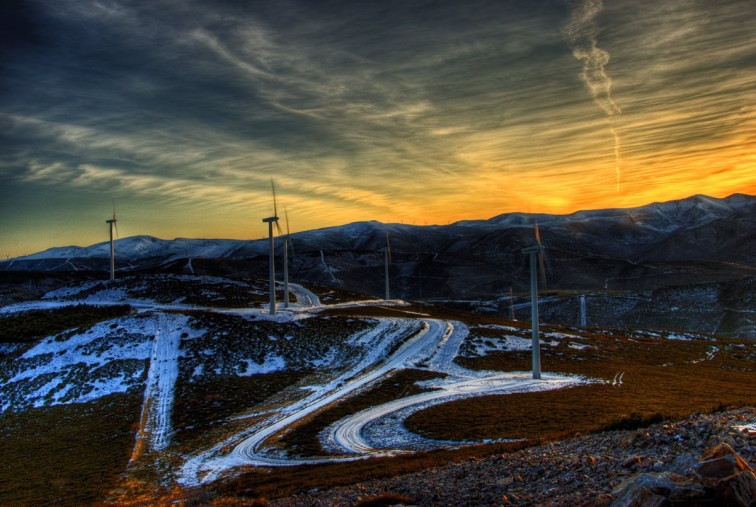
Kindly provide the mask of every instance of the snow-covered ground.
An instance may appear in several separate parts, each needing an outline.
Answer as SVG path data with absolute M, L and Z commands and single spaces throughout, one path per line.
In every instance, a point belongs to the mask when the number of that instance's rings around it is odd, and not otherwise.
M 187 485 L 213 481 L 233 467 L 246 464 L 262 466 L 281 466 L 320 463 L 326 460 L 343 461 L 439 446 L 437 442 L 422 442 L 420 438 L 404 430 L 401 421 L 413 412 L 429 406 L 462 397 L 553 389 L 584 382 L 583 378 L 544 374 L 542 380 L 534 380 L 526 373 L 477 372 L 460 367 L 452 361 L 468 332 L 467 326 L 462 323 L 423 319 L 423 329 L 388 357 L 383 354 L 369 354 L 355 367 L 327 385 L 315 387 L 308 397 L 285 408 L 249 429 L 230 454 L 223 455 L 220 450 L 239 440 L 233 437 L 188 460 L 182 470 L 179 480 Z M 326 406 L 384 378 L 392 371 L 410 367 L 424 367 L 449 375 L 446 379 L 432 383 L 431 387 L 439 390 L 398 400 L 366 410 L 336 423 L 328 430 L 326 447 L 345 454 L 331 458 L 293 458 L 276 451 L 274 447 L 266 447 L 267 440 L 303 418 Z M 387 336 L 387 329 L 399 326 L 406 332 L 408 323 L 415 321 L 406 319 L 380 319 L 380 324 L 371 334 Z M 389 419 L 393 420 L 391 428 L 392 439 L 386 440 L 387 432 L 375 431 L 376 426 Z M 366 336 L 356 337 L 355 341 L 370 341 Z
M 4 411 L 12 408 L 19 410 L 31 405 L 35 407 L 65 403 L 82 403 L 114 393 L 123 393 L 139 385 L 143 380 L 145 372 L 145 362 L 150 356 L 155 327 L 155 320 L 146 316 L 138 315 L 124 317 L 98 324 L 86 330 L 46 338 L 11 362 L 4 362 L 0 367 L 0 408 Z
M 181 339 L 179 330 L 189 324 L 186 316 L 176 314 L 168 315 L 164 313 L 157 313 L 157 323 L 145 388 L 140 430 L 137 436 L 137 448 L 141 447 L 139 441 L 148 440 L 152 449 L 157 450 L 162 450 L 170 443 L 171 427 L 171 417 L 174 398 L 174 389 L 178 374 L 178 367 L 179 351 Z
M 419 368 L 446 374 L 444 379 L 425 383 L 432 391 L 382 404 L 338 422 L 324 432 L 324 445 L 338 454 L 330 459 L 351 460 L 379 454 L 403 452 L 459 443 L 426 441 L 405 431 L 401 421 L 417 410 L 455 398 L 559 388 L 586 381 L 580 378 L 543 373 L 543 380 L 533 380 L 527 372 L 484 372 L 469 370 L 453 362 L 469 339 L 475 354 L 484 354 L 491 350 L 530 350 L 529 331 L 507 326 L 480 326 L 498 334 L 495 340 L 482 336 L 470 341 L 470 331 L 464 323 L 423 318 L 409 313 L 406 318 L 384 318 L 363 320 L 363 328 L 345 339 L 338 347 L 322 344 L 322 355 L 307 363 L 323 371 L 322 382 L 300 390 L 274 411 L 247 414 L 253 422 L 245 429 L 188 457 L 179 474 L 179 481 L 189 485 L 213 480 L 240 464 L 282 466 L 323 461 L 288 456 L 269 444 L 271 438 L 328 405 L 344 399 L 384 379 L 390 372 L 408 368 Z M 35 308 L 52 308 L 74 304 L 130 304 L 141 313 L 98 324 L 89 329 L 45 339 L 1 370 L 0 406 L 3 410 L 28 404 L 77 403 L 143 386 L 143 412 L 133 458 L 139 456 L 141 449 L 164 450 L 169 446 L 172 432 L 171 416 L 180 364 L 187 368 L 192 382 L 207 374 L 221 374 L 203 358 L 215 358 L 219 352 L 212 347 L 226 331 L 209 336 L 207 330 L 192 324 L 195 318 L 172 311 L 186 309 L 200 309 L 220 315 L 236 316 L 251 326 L 275 323 L 296 327 L 325 309 L 381 305 L 403 306 L 403 301 L 356 301 L 324 306 L 314 293 L 296 284 L 289 285 L 295 300 L 287 310 L 279 307 L 277 315 L 269 315 L 266 308 L 216 308 L 185 304 L 180 299 L 159 303 L 145 295 L 155 288 L 132 283 L 129 289 L 95 282 L 55 291 L 39 301 L 3 308 L 2 312 L 17 312 Z M 282 353 L 291 337 L 285 333 L 255 338 L 264 349 L 234 351 L 232 374 L 243 376 L 287 369 L 291 360 Z M 579 335 L 545 335 L 544 346 L 579 340 Z M 207 277 L 183 277 L 194 284 L 198 279 L 212 287 L 225 286 L 226 280 Z M 181 277 L 162 277 L 170 283 Z M 113 366 L 122 368 L 120 373 L 112 374 Z

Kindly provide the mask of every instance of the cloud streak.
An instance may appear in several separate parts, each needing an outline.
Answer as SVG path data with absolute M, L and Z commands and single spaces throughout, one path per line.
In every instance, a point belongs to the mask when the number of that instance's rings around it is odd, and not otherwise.
M 583 0 L 573 6 L 570 20 L 565 29 L 565 35 L 572 48 L 574 57 L 582 62 L 581 78 L 589 89 L 595 102 L 605 113 L 610 120 L 610 130 L 614 143 L 615 170 L 616 176 L 616 188 L 619 193 L 622 175 L 621 168 L 621 141 L 616 129 L 614 118 L 623 112 L 612 98 L 612 82 L 605 69 L 610 59 L 609 53 L 597 46 L 597 30 L 595 19 L 604 6 L 602 0 Z

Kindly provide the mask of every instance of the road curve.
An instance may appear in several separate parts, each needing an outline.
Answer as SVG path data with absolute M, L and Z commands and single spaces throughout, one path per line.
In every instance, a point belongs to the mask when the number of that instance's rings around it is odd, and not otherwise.
M 376 438 L 366 438 L 365 429 L 370 425 L 402 410 L 402 419 L 411 413 L 432 405 L 463 397 L 524 392 L 548 389 L 556 389 L 579 383 L 580 379 L 558 375 L 544 374 L 541 380 L 534 380 L 529 372 L 508 372 L 499 374 L 447 381 L 437 385 L 440 389 L 396 400 L 359 412 L 337 422 L 328 430 L 327 443 L 331 448 L 351 455 L 371 456 L 401 453 L 416 448 L 419 440 L 418 436 L 410 436 L 404 429 L 395 427 L 401 422 L 394 419 L 394 424 Z
M 315 399 L 309 400 L 306 405 L 254 433 L 248 437 L 235 448 L 232 453 L 246 463 L 261 466 L 275 466 L 304 464 L 322 462 L 324 458 L 318 459 L 290 459 L 265 455 L 261 452 L 265 441 L 273 435 L 287 427 L 293 423 L 328 404 L 346 397 L 353 392 L 382 378 L 392 370 L 405 368 L 425 359 L 432 350 L 444 336 L 445 326 L 441 321 L 424 321 L 422 330 L 401 346 L 381 364 L 363 375 L 349 379 L 335 390 Z M 387 319 L 396 322 L 400 319 Z

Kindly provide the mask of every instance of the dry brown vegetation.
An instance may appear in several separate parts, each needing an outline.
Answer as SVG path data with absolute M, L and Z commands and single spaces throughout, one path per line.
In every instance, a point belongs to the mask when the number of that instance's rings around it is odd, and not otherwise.
M 543 371 L 575 374 L 603 381 L 558 391 L 461 399 L 417 412 L 406 421 L 409 429 L 430 438 L 458 440 L 525 438 L 529 441 L 479 445 L 353 462 L 271 469 L 252 468 L 199 490 L 187 491 L 160 486 L 168 456 L 150 457 L 154 461 L 123 478 L 139 421 L 142 392 L 111 396 L 86 404 L 53 406 L 0 415 L 0 478 L 0 504 L 27 505 L 56 502 L 64 504 L 89 504 L 103 502 L 110 491 L 122 491 L 110 500 L 150 503 L 177 500 L 221 505 L 283 496 L 315 488 L 323 489 L 381 477 L 389 477 L 479 456 L 503 453 L 544 441 L 605 429 L 614 424 L 643 424 L 659 417 L 680 418 L 729 405 L 756 405 L 752 366 L 756 360 L 756 348 L 731 340 L 673 340 L 656 338 L 647 333 L 545 327 L 547 332 L 581 334 L 567 339 L 543 338 L 560 343 L 542 347 Z M 313 372 L 302 357 L 320 355 L 368 324 L 354 317 L 392 316 L 412 318 L 412 312 L 468 323 L 472 336 L 494 345 L 508 335 L 528 335 L 527 323 L 511 322 L 499 318 L 414 303 L 405 307 L 379 306 L 323 311 L 322 317 L 285 325 L 230 316 L 191 313 L 208 334 L 185 341 L 173 415 L 175 438 L 171 451 L 182 452 L 208 446 L 208 436 L 228 424 L 228 419 L 307 379 Z M 319 412 L 283 436 L 280 443 L 294 454 L 323 455 L 316 435 L 335 420 L 373 405 L 420 391 L 416 381 L 439 376 L 421 369 L 398 372 L 370 389 Z M 237 374 L 246 367 L 223 358 L 248 346 L 251 357 L 272 349 L 297 365 L 295 370 L 243 377 Z M 467 368 L 518 371 L 530 370 L 530 353 L 514 351 L 458 358 L 458 362 Z M 195 369 L 200 363 L 220 373 L 195 376 Z M 486 328 L 480 324 L 508 325 L 516 331 Z M 610 385 L 618 372 L 625 372 L 620 386 Z M 568 341 L 590 346 L 582 349 L 569 348 Z M 212 349 L 213 355 L 205 357 L 203 351 Z
M 280 371 L 266 374 L 246 377 L 226 376 L 217 376 L 209 377 L 202 382 L 179 382 L 176 387 L 173 417 L 175 444 L 190 449 L 203 446 L 208 432 L 231 416 L 239 413 L 241 409 L 254 406 L 264 401 L 273 393 L 277 393 L 294 384 L 307 375 L 308 371 Z
M 253 468 L 237 477 L 221 480 L 208 487 L 213 493 L 221 498 L 233 498 L 240 503 L 254 498 L 276 498 L 314 489 L 324 490 L 341 485 L 351 484 L 368 479 L 390 477 L 414 472 L 453 461 L 464 461 L 475 455 L 489 455 L 510 452 L 523 448 L 526 444 L 522 442 L 490 444 L 484 447 L 474 446 L 430 452 L 421 452 L 409 455 L 350 462 L 269 469 L 270 468 Z
M 90 326 L 98 322 L 126 315 L 131 312 L 131 307 L 124 305 L 95 306 L 91 305 L 76 305 L 46 310 L 32 310 L 0 316 L 0 342 L 32 342 L 61 332 L 70 329 Z
M 127 394 L 115 394 L 84 404 L 56 405 L 48 407 L 29 409 L 19 413 L 7 412 L 0 415 L 0 505 L 37 505 L 48 504 L 71 505 L 89 505 L 103 501 L 108 492 L 118 481 L 128 462 L 134 440 L 143 393 L 135 390 Z
M 258 289 L 253 285 L 228 279 L 171 275 L 153 275 L 141 276 L 137 275 L 118 279 L 113 283 L 102 281 L 73 295 L 67 296 L 63 299 L 81 300 L 94 295 L 106 289 L 115 288 L 124 289 L 130 298 L 143 299 L 150 299 L 163 304 L 174 303 L 221 308 L 231 308 L 248 307 L 267 302 L 267 293 Z
M 296 467 L 288 469 L 256 469 L 213 486 L 219 494 L 236 498 L 279 497 L 314 488 L 323 489 L 381 477 L 388 477 L 470 458 L 495 454 L 551 440 L 568 438 L 576 434 L 655 422 L 661 418 L 684 418 L 695 412 L 712 412 L 726 406 L 756 405 L 756 393 L 751 366 L 756 359 L 756 349 L 737 341 L 718 339 L 673 340 L 654 337 L 650 334 L 597 329 L 579 331 L 583 339 L 566 339 L 557 345 L 542 347 L 543 371 L 575 374 L 604 381 L 563 390 L 461 399 L 417 412 L 405 423 L 410 430 L 431 438 L 457 440 L 523 438 L 527 441 L 466 446 L 456 449 L 338 464 Z M 302 425 L 284 437 L 284 441 L 301 452 L 319 450 L 315 435 L 340 413 L 351 413 L 364 403 L 380 404 L 381 390 L 377 388 L 357 398 L 331 408 Z M 502 339 L 506 332 L 474 327 L 478 324 L 497 324 L 521 329 L 519 334 L 527 335 L 527 324 L 443 308 L 426 306 L 422 309 L 436 318 L 457 319 L 468 323 L 474 331 L 491 339 Z M 458 362 L 469 368 L 527 372 L 531 366 L 530 352 L 494 352 L 482 357 L 459 358 Z M 338 309 L 332 312 L 345 315 L 397 316 L 396 309 L 388 307 Z M 547 331 L 575 334 L 575 329 L 547 326 Z M 621 386 L 612 386 L 611 382 L 619 372 L 624 372 Z M 580 350 L 568 347 L 570 341 L 593 346 Z
M 635 413 L 646 416 L 658 413 L 668 418 L 681 418 L 698 411 L 709 411 L 721 405 L 738 406 L 756 404 L 756 390 L 750 363 L 756 359 L 756 351 L 729 340 L 672 340 L 638 336 L 626 337 L 619 332 L 611 334 L 596 331 L 586 335 L 585 342 L 597 347 L 580 350 L 568 349 L 563 345 L 542 348 L 542 364 L 544 371 L 576 374 L 608 382 L 583 385 L 564 390 L 501 396 L 491 396 L 458 400 L 421 411 L 408 418 L 406 425 L 411 430 L 432 438 L 460 438 L 476 439 L 510 437 L 535 439 L 565 437 L 575 433 L 601 430 L 612 422 Z M 506 370 L 529 370 L 531 360 L 529 352 L 500 352 L 477 358 L 462 358 L 459 362 L 468 368 Z M 621 386 L 612 386 L 610 382 L 620 372 L 624 372 Z

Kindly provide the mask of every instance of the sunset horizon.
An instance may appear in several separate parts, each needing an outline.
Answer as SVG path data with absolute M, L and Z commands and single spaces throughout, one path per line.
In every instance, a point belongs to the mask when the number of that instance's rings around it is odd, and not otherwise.
M 479 2 L 359 3 L 355 2 L 151 3 L 147 5 L 108 1 L 91 4 L 37 0 L 16 2 L 2 9 L 8 29 L 2 40 L 3 63 L 0 67 L 0 172 L 4 179 L 0 209 L 0 257 L 17 257 L 59 246 L 96 244 L 108 240 L 107 223 L 115 201 L 120 237 L 259 239 L 268 233 L 262 219 L 272 213 L 271 178 L 276 182 L 279 216 L 286 208 L 293 232 L 366 221 L 428 225 L 489 218 L 511 212 L 567 214 L 582 210 L 633 207 L 703 195 L 722 199 L 736 193 L 756 195 L 756 90 L 753 85 L 756 44 L 751 32 L 756 6 L 750 1 L 706 2 Z

